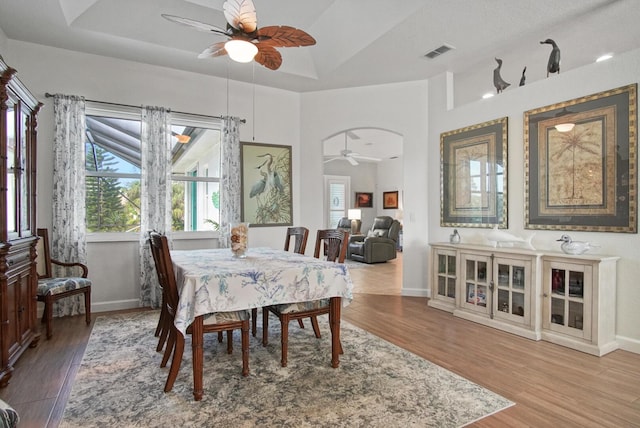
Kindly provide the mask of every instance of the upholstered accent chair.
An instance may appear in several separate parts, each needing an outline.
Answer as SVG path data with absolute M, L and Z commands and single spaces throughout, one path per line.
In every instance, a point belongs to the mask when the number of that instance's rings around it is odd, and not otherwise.
M 88 267 L 82 263 L 74 262 L 63 262 L 51 258 L 50 253 L 48 230 L 43 228 L 39 228 L 36 233 L 40 238 L 37 245 L 37 257 L 36 261 L 38 277 L 37 300 L 44 303 L 44 310 L 42 320 L 46 325 L 46 333 L 47 339 L 52 338 L 53 305 L 57 300 L 84 293 L 85 315 L 86 324 L 90 326 L 91 320 L 91 288 L 92 282 L 87 278 L 88 274 Z M 57 277 L 53 277 L 52 270 L 52 265 L 62 266 L 71 270 L 75 270 L 81 276 Z
M 329 313 L 329 305 L 330 299 L 321 299 L 321 300 L 284 304 L 274 305 L 263 308 L 263 338 L 262 342 L 263 346 L 267 346 L 268 342 L 268 318 L 270 313 L 275 314 L 279 318 L 281 325 L 281 367 L 287 367 L 288 342 L 288 325 L 291 320 L 301 320 L 305 318 L 311 318 L 313 329 L 317 339 L 321 336 L 316 316 Z M 327 251 L 327 260 L 334 262 L 343 263 L 346 256 L 349 233 L 338 229 L 328 229 L 326 230 L 318 230 L 315 246 L 314 257 L 320 258 L 323 253 L 320 249 L 324 246 Z
M 352 260 L 367 263 L 376 263 L 385 262 L 396 258 L 397 245 L 400 229 L 400 223 L 396 220 L 389 216 L 380 216 L 375 218 L 372 226 L 366 235 L 355 235 L 351 237 L 348 246 L 348 257 Z
M 169 325 L 170 329 L 161 367 L 165 367 L 170 357 L 172 357 L 171 365 L 164 389 L 165 393 L 171 391 L 180 368 L 185 344 L 184 336 L 178 331 L 173 322 L 179 302 L 179 297 L 167 237 L 156 232 L 150 232 L 150 243 L 159 281 L 164 293 L 164 304 L 171 321 Z M 244 310 L 232 312 L 218 312 L 205 315 L 203 323 L 203 333 L 221 333 L 225 331 L 229 332 L 236 329 L 241 329 L 242 357 L 242 376 L 248 376 L 249 372 L 248 354 L 249 350 L 249 311 Z M 227 352 L 232 353 L 231 339 L 227 342 Z M 192 331 L 191 325 L 186 329 L 189 335 Z

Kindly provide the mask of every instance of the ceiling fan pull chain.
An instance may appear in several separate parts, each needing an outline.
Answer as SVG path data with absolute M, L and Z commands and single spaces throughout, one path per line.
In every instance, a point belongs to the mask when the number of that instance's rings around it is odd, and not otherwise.
M 253 140 L 255 143 L 255 124 L 256 120 L 255 113 L 255 105 L 256 101 L 255 96 L 255 61 L 252 65 L 252 86 L 253 90 L 252 95 L 252 135 Z

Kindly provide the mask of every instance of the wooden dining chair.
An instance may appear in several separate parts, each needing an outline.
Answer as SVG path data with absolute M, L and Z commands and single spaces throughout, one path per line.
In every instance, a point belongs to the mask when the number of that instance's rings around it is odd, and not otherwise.
M 288 342 L 288 325 L 291 320 L 301 320 L 305 318 L 311 318 L 312 325 L 317 339 L 321 336 L 316 316 L 320 315 L 329 314 L 329 305 L 330 299 L 322 299 L 320 300 L 310 301 L 287 304 L 274 305 L 263 308 L 263 338 L 262 343 L 265 347 L 268 343 L 268 321 L 269 313 L 273 313 L 279 318 L 281 325 L 281 367 L 287 367 Z M 320 251 L 324 247 L 327 253 L 327 260 L 332 262 L 343 263 L 346 256 L 349 234 L 347 231 L 336 229 L 328 229 L 324 230 L 318 230 L 315 245 L 314 257 L 321 258 L 321 253 L 324 257 L 324 251 Z M 342 353 L 342 349 L 340 345 L 340 353 Z
M 38 276 L 37 301 L 44 302 L 44 310 L 42 320 L 46 325 L 46 336 L 49 340 L 52 336 L 53 305 L 57 301 L 75 295 L 84 294 L 85 314 L 86 325 L 90 325 L 91 321 L 91 288 L 92 282 L 88 278 L 88 267 L 82 263 L 76 262 L 64 262 L 51 258 L 49 241 L 48 230 L 44 228 L 40 228 L 36 230 L 39 238 L 36 250 L 37 254 L 36 264 Z M 76 273 L 80 276 L 53 277 L 52 269 L 53 265 L 62 266 Z
M 171 320 L 167 343 L 162 362 L 161 367 L 165 367 L 170 357 L 172 357 L 171 365 L 164 389 L 165 393 L 171 391 L 180 368 L 185 344 L 184 336 L 178 331 L 173 322 L 177 311 L 179 296 L 172 262 L 167 237 L 156 232 L 150 232 L 150 239 L 151 248 L 159 278 L 160 284 L 165 291 L 164 298 L 167 313 Z M 248 376 L 249 372 L 248 354 L 249 350 L 249 311 L 244 310 L 232 312 L 221 312 L 204 315 L 203 328 L 203 333 L 216 333 L 240 329 L 242 340 L 242 376 Z M 202 375 L 203 367 L 194 367 L 194 376 L 196 370 Z M 230 340 L 227 345 L 227 352 L 232 350 Z M 192 329 L 190 325 L 187 329 L 187 334 L 192 334 Z
M 308 238 L 309 229 L 305 227 L 289 227 L 287 230 L 284 247 L 284 251 L 290 251 L 292 237 L 294 241 L 293 252 L 300 254 L 305 254 L 306 246 Z M 252 334 L 255 338 L 257 331 L 257 308 L 252 308 Z M 302 319 L 298 320 L 300 328 L 305 328 Z
M 159 338 L 156 349 L 157 353 L 162 351 L 166 342 L 171 329 L 172 317 L 168 312 L 166 306 L 165 288 L 160 284 L 160 287 L 162 291 L 162 299 L 160 309 L 160 314 L 154 335 Z M 151 244 L 151 232 L 148 232 L 148 241 L 156 269 L 156 273 L 160 282 L 160 275 L 157 271 L 157 267 L 159 263 L 157 259 L 159 256 Z

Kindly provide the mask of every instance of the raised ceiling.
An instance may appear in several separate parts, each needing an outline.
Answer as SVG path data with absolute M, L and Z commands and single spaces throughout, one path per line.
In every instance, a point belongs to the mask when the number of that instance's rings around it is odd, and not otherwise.
M 225 58 L 197 59 L 198 53 L 221 38 L 166 21 L 159 15 L 172 14 L 199 20 L 222 27 L 226 24 L 222 10 L 222 0 L 0 0 L 0 28 L 9 39 L 18 40 L 222 77 L 300 92 L 426 79 L 443 72 L 468 73 L 473 70 L 486 70 L 488 83 L 495 64 L 493 57 L 509 57 L 513 64 L 528 64 L 527 79 L 531 81 L 543 78 L 550 47 L 538 43 L 547 38 L 556 39 L 563 52 L 561 70 L 568 70 L 591 62 L 600 55 L 607 52 L 620 53 L 640 46 L 640 2 L 636 0 L 337 0 L 255 0 L 259 26 L 288 25 L 304 29 L 317 40 L 317 46 L 281 49 L 283 64 L 279 70 L 271 71 L 258 65 L 246 64 L 233 63 Z M 451 51 L 432 60 L 425 58 L 426 53 L 444 44 L 454 47 Z

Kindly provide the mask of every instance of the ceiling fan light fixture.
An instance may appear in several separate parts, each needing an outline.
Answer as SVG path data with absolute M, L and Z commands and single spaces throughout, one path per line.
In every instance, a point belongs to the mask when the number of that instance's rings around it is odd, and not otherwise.
M 247 63 L 252 61 L 257 53 L 258 53 L 258 49 L 255 44 L 245 40 L 232 39 L 225 43 L 225 49 L 231 59 L 237 62 L 243 63 Z

